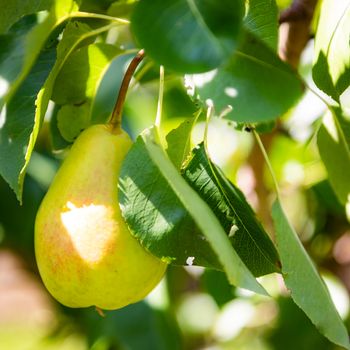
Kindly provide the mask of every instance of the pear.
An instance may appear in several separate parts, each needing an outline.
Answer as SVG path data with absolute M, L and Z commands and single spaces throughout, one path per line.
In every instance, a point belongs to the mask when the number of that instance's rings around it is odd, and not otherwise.
M 35 222 L 35 253 L 40 274 L 45 285 L 54 298 L 64 305 L 72 308 L 93 306 L 108 310 L 120 308 L 143 299 L 161 280 L 166 270 L 166 263 L 146 251 L 131 234 L 121 214 L 118 203 L 117 183 L 122 162 L 132 144 L 128 135 L 120 129 L 116 133 L 110 125 L 94 125 L 85 130 L 77 139 L 63 163 L 40 206 Z

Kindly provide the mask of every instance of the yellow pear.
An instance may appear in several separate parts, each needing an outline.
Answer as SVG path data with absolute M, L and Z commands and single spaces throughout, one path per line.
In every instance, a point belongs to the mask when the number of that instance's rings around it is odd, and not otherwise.
M 58 172 L 38 211 L 35 227 L 35 250 L 38 267 L 43 281 L 49 292 L 61 303 L 70 307 L 81 307 L 96 306 L 105 310 L 116 309 L 141 300 L 156 286 L 163 276 L 167 265 L 144 249 L 136 239 L 131 235 L 119 209 L 117 185 L 121 164 L 132 143 L 128 135 L 122 131 L 114 132 L 110 125 L 94 125 L 85 130 L 77 139 Z

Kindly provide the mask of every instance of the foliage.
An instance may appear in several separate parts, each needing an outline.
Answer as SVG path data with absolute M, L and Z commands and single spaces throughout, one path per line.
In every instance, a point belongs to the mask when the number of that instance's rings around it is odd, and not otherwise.
M 132 81 L 124 110 L 123 127 L 136 140 L 124 162 L 118 184 L 121 210 L 131 232 L 147 250 L 170 264 L 167 276 L 159 291 L 143 302 L 109 314 L 102 320 L 91 310 L 69 310 L 64 308 L 57 313 L 67 321 L 56 324 L 56 337 L 69 324 L 79 324 L 73 332 L 86 334 L 87 346 L 92 349 L 128 348 L 133 349 L 194 349 L 211 345 L 230 348 L 280 349 L 282 336 L 295 334 L 299 323 L 312 330 L 311 321 L 325 338 L 316 333 L 301 332 L 285 342 L 300 344 L 335 349 L 334 345 L 350 349 L 348 333 L 344 322 L 346 315 L 339 316 L 334 295 L 328 290 L 319 271 L 346 275 L 335 254 L 338 241 L 350 227 L 350 129 L 349 125 L 350 31 L 350 2 L 323 0 L 315 33 L 314 55 L 296 71 L 277 54 L 278 24 L 278 4 L 273 0 L 225 1 L 203 0 L 117 0 L 11 1 L 0 0 L 0 138 L 0 243 L 26 256 L 28 266 L 35 270 L 32 242 L 32 227 L 39 202 L 46 191 L 60 162 L 80 132 L 91 125 L 108 122 L 128 62 L 143 47 L 147 55 Z M 275 329 L 271 329 L 267 321 L 256 331 L 251 327 L 228 337 L 212 317 L 205 325 L 205 315 L 219 315 L 222 319 L 231 309 L 236 311 L 243 306 L 258 316 L 259 305 L 275 311 Z M 247 188 L 239 186 L 240 180 L 249 181 L 248 168 L 253 174 L 258 204 Z M 165 96 L 158 96 L 160 72 L 159 65 L 165 68 Z M 192 321 L 190 315 L 203 311 L 203 323 Z M 242 297 L 240 287 L 258 293 L 250 298 Z M 284 278 L 286 289 L 276 288 L 276 278 Z M 294 120 L 302 121 L 302 131 L 309 130 L 305 138 Z M 304 315 L 284 295 L 288 293 Z M 266 141 L 267 156 L 258 134 Z M 263 153 L 267 166 L 261 166 Z M 257 141 L 252 147 L 252 133 Z

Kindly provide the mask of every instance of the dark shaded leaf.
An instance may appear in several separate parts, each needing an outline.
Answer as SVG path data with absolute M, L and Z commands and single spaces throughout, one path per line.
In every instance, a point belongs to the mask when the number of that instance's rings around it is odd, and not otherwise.
M 175 129 L 174 129 L 167 134 L 166 138 L 168 146 L 167 149 L 167 153 L 170 159 L 173 163 L 177 169 L 180 169 L 182 165 L 188 156 L 190 152 L 191 148 L 191 133 L 195 122 L 197 118 L 192 118 L 191 120 L 186 120 L 182 123 Z
M 216 110 L 219 111 L 224 110 L 228 105 L 232 106 L 232 111 L 226 115 L 226 118 L 239 122 L 251 123 L 258 122 L 267 122 L 276 119 L 292 107 L 301 96 L 303 92 L 303 84 L 294 71 L 286 63 L 282 62 L 274 52 L 259 40 L 247 32 L 244 40 L 230 60 L 223 66 L 214 71 L 207 77 L 195 76 L 194 81 L 201 100 L 211 99 L 214 103 Z
M 124 161 L 119 180 L 119 199 L 122 213 L 131 231 L 146 248 L 159 257 L 169 261 L 186 259 L 188 263 L 203 261 L 209 257 L 213 259 L 215 254 L 227 275 L 230 283 L 259 293 L 266 294 L 265 290 L 259 285 L 232 247 L 218 220 L 208 206 L 186 182 L 181 176 L 158 144 L 158 137 L 154 129 L 149 129 L 141 134 Z M 196 234 L 193 230 L 192 220 L 202 232 Z M 210 246 L 215 253 L 211 253 Z
M 242 14 L 242 2 L 238 0 L 225 0 L 220 2 L 207 0 L 196 1 L 178 0 L 142 0 L 137 4 L 132 17 L 132 30 L 138 42 L 155 61 L 174 71 L 185 73 L 205 72 L 222 64 L 232 52 L 237 44 Z
M 278 271 L 279 260 L 277 252 L 271 240 L 257 219 L 253 211 L 240 190 L 227 180 L 223 173 L 208 159 L 203 143 L 202 143 L 194 149 L 192 158 L 184 170 L 183 175 L 186 180 L 191 186 L 212 209 L 226 232 L 234 248 L 242 260 L 254 275 L 258 276 Z

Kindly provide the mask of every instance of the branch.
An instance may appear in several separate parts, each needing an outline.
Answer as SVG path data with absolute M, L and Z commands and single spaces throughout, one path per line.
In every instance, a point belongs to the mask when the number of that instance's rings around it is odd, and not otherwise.
M 280 26 L 279 53 L 281 59 L 288 63 L 297 70 L 299 63 L 301 54 L 310 38 L 310 27 L 317 1 L 318 0 L 294 0 L 292 4 L 288 9 L 281 13 L 279 21 L 281 25 Z M 258 204 L 257 213 L 259 217 L 264 223 L 267 228 L 272 228 L 272 222 L 270 210 L 270 193 L 264 182 L 263 176 L 265 165 L 265 160 L 256 142 L 250 156 L 249 161 L 255 176 L 255 189 L 258 199 Z M 281 129 L 281 125 L 277 121 L 277 126 L 274 131 L 268 134 L 262 134 L 261 139 L 267 152 L 269 151 L 276 135 L 280 133 Z
M 301 54 L 310 38 L 311 33 L 310 28 L 311 23 L 317 2 L 317 0 L 294 0 L 291 6 L 281 13 L 279 21 L 280 23 L 280 31 L 279 54 L 282 59 L 287 62 L 296 69 L 299 63 Z

